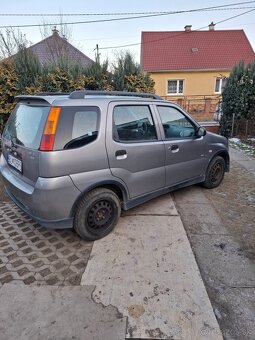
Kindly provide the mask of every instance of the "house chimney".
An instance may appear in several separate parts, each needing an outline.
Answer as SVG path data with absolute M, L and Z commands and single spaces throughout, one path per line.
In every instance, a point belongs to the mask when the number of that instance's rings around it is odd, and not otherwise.
M 186 25 L 184 28 L 186 32 L 192 31 L 191 30 L 192 25 Z
M 58 31 L 56 26 L 55 25 L 52 31 L 52 34 L 55 35 L 59 35 L 59 31 Z
M 212 21 L 209 25 L 209 30 L 212 31 L 215 29 L 215 25 Z

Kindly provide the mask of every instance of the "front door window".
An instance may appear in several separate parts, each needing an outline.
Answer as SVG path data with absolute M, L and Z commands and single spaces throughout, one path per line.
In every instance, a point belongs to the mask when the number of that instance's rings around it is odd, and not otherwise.
M 163 126 L 165 135 L 165 139 L 184 139 L 193 137 L 195 134 L 195 129 L 192 123 L 178 110 L 176 108 L 164 106 L 158 106 L 158 109 Z

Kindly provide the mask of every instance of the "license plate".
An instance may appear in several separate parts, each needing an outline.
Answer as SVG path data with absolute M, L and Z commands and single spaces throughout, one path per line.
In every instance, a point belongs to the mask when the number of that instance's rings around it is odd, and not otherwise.
M 10 165 L 20 172 L 22 172 L 22 161 L 19 159 L 10 154 L 8 154 L 7 161 L 9 165 Z

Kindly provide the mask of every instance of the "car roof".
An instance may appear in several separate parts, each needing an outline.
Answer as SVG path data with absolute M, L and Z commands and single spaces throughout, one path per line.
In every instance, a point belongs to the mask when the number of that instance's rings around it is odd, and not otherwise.
M 24 101 L 29 102 L 33 101 L 34 103 L 36 100 L 37 103 L 42 102 L 52 105 L 56 105 L 56 103 L 60 105 L 67 101 L 74 101 L 74 106 L 77 99 L 84 101 L 85 100 L 98 100 L 107 102 L 114 101 L 124 101 L 122 100 L 129 101 L 166 101 L 157 95 L 150 93 L 125 92 L 123 91 L 95 91 L 86 90 L 82 91 L 75 91 L 69 94 L 65 93 L 42 93 L 35 95 L 20 95 L 15 97 L 18 102 Z

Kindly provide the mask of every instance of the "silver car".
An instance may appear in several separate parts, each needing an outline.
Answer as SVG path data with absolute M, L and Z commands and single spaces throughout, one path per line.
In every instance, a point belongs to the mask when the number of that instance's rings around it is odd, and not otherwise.
M 75 91 L 69 95 L 45 94 L 33 96 L 18 96 L 16 106 L 7 123 L 2 136 L 2 153 L 0 161 L 0 170 L 7 193 L 19 207 L 42 225 L 51 228 L 74 228 L 81 237 L 88 240 L 95 240 L 103 237 L 112 231 L 118 220 L 122 208 L 126 210 L 143 203 L 155 197 L 181 187 L 201 183 L 208 188 L 215 188 L 221 183 L 225 172 L 229 170 L 229 159 L 227 138 L 207 132 L 183 110 L 177 105 L 152 94 L 121 92 L 85 91 Z

